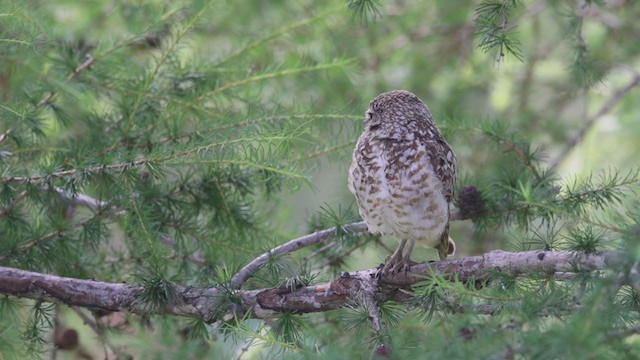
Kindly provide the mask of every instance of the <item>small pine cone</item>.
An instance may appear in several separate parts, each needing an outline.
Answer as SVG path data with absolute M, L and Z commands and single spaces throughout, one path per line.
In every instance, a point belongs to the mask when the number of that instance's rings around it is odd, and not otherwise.
M 389 358 L 391 354 L 391 350 L 390 350 L 389 346 L 388 346 L 384 344 L 379 344 L 378 346 L 377 344 L 374 354 L 374 358 Z
M 474 219 L 478 217 L 483 209 L 483 202 L 482 195 L 476 187 L 472 185 L 465 185 L 461 188 L 457 204 L 461 219 Z
M 476 336 L 476 329 L 472 327 L 468 326 L 464 327 L 459 330 L 458 335 L 462 337 L 465 340 L 473 340 Z
M 71 350 L 76 348 L 79 344 L 79 337 L 78 333 L 75 329 L 67 328 L 58 329 L 54 335 L 54 343 L 58 349 L 65 350 Z

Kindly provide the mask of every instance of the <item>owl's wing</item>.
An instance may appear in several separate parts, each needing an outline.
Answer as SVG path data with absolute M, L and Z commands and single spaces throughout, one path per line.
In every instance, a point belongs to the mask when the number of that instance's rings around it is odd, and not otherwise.
M 450 204 L 454 198 L 454 190 L 456 178 L 457 166 L 457 159 L 453 151 L 448 143 L 444 139 L 439 132 L 435 132 L 435 136 L 428 140 L 428 146 L 430 153 L 430 158 L 433 169 L 441 180 L 443 188 L 443 194 Z M 441 236 L 440 243 L 437 247 L 440 259 L 442 260 L 455 252 L 455 243 L 449 237 L 449 223 L 448 220 L 445 229 Z
M 359 139 L 353 154 L 352 159 L 352 163 L 349 170 L 348 181 L 348 187 L 351 193 L 355 196 L 356 201 L 360 210 L 362 206 L 364 199 L 362 199 L 362 195 L 360 189 L 364 180 L 363 177 L 364 172 L 363 165 L 363 160 L 360 155 L 366 150 L 366 141 Z
M 443 193 L 450 204 L 454 200 L 454 188 L 456 179 L 457 165 L 457 159 L 453 151 L 448 143 L 441 136 L 437 136 L 428 141 L 428 147 L 430 151 L 430 158 L 433 169 L 442 182 L 443 188 Z

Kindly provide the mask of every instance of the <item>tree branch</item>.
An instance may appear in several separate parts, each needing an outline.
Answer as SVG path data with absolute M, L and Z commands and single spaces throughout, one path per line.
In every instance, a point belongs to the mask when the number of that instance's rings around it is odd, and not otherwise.
M 75 68 L 66 78 L 67 81 L 71 81 L 81 73 L 86 70 L 91 68 L 95 64 L 96 60 L 90 53 L 86 53 L 84 61 Z M 43 97 L 38 103 L 34 105 L 34 109 L 39 109 L 46 105 L 50 104 L 55 97 L 57 93 L 55 90 L 50 92 L 46 93 Z M 7 139 L 13 130 L 13 128 L 11 127 L 0 134 L 0 143 Z
M 334 227 L 329 229 L 321 230 L 305 236 L 291 240 L 286 243 L 269 250 L 256 258 L 243 267 L 238 273 L 234 275 L 231 281 L 231 286 L 236 289 L 241 287 L 247 281 L 251 274 L 257 271 L 260 267 L 266 263 L 274 256 L 295 251 L 305 247 L 320 243 L 329 238 L 335 237 L 338 233 L 338 228 Z M 342 226 L 340 230 L 346 232 L 354 234 L 368 232 L 365 222 L 358 222 Z M 465 220 L 470 218 L 470 214 L 466 214 L 456 208 L 451 213 L 451 221 Z M 375 240 L 391 254 L 392 250 L 388 248 L 379 240 Z M 481 201 L 481 198 L 478 199 L 474 198 L 470 201 Z M 324 263 L 321 267 L 328 265 L 328 263 Z M 330 247 L 334 245 L 329 244 L 325 247 Z M 481 196 L 478 191 L 476 196 Z M 316 255 L 312 254 L 310 257 Z
M 97 211 L 103 208 L 108 209 L 110 214 L 114 219 L 126 213 L 125 209 L 114 205 L 109 207 L 109 203 L 81 193 L 72 194 L 58 187 L 54 187 L 55 192 L 70 205 L 77 205 L 84 206 L 92 210 Z M 197 251 L 187 257 L 188 260 L 198 265 L 202 266 L 206 265 L 206 260 L 204 255 L 201 251 Z M 171 247 L 176 247 L 177 242 L 174 238 L 166 234 L 161 234 L 159 237 L 160 242 L 165 245 Z M 42 186 L 42 190 L 47 190 L 48 186 Z M 0 217 L 4 214 L 0 211 Z M 3 256 L 0 256 L 0 260 L 2 260 Z M 131 196 L 137 196 L 135 193 Z
M 640 74 L 635 73 L 627 85 L 616 90 L 613 94 L 594 115 L 590 116 L 585 122 L 582 127 L 576 135 L 568 141 L 566 146 L 556 158 L 551 162 L 550 167 L 552 169 L 558 166 L 569 154 L 584 138 L 586 134 L 601 117 L 610 112 L 613 108 L 627 93 L 640 84 Z
M 168 303 L 153 310 L 152 314 L 198 317 L 210 323 L 233 316 L 245 316 L 255 318 L 266 318 L 282 312 L 295 313 L 307 313 L 328 311 L 344 307 L 360 296 L 368 296 L 380 303 L 395 298 L 399 289 L 424 281 L 435 274 L 442 274 L 445 278 L 463 281 L 474 280 L 488 280 L 497 273 L 514 276 L 535 272 L 551 273 L 560 272 L 593 271 L 605 269 L 607 265 L 621 262 L 621 253 L 617 251 L 605 251 L 588 254 L 565 251 L 537 251 L 520 252 L 494 251 L 483 255 L 414 265 L 409 271 L 391 275 L 380 280 L 377 276 L 378 269 L 374 268 L 343 274 L 330 282 L 293 289 L 286 287 L 281 287 L 250 290 L 234 290 L 224 286 L 197 288 L 174 285 L 178 300 L 174 303 Z M 150 310 L 141 303 L 140 296 L 145 291 L 142 287 L 119 283 L 112 283 L 63 277 L 4 267 L 0 267 L 0 294 L 83 307 L 95 310 L 120 311 L 149 315 Z M 328 229 L 296 240 L 303 244 L 330 234 L 336 229 Z M 295 246 L 295 241 L 282 245 Z
M 97 210 L 101 208 L 105 208 L 109 205 L 106 201 L 102 201 L 81 193 L 72 194 L 58 187 L 54 187 L 55 192 L 63 199 L 70 204 L 84 206 L 88 208 L 93 210 Z M 124 213 L 124 209 L 115 207 L 110 208 L 114 215 L 119 215 Z M 43 185 L 42 188 L 43 190 L 47 190 L 49 186 Z
M 338 228 L 334 227 L 329 229 L 321 230 L 311 234 L 291 240 L 268 251 L 259 256 L 243 267 L 238 273 L 234 275 L 231 281 L 232 288 L 240 288 L 247 279 L 273 256 L 294 251 L 304 247 L 319 243 L 337 234 Z M 354 233 L 361 233 L 367 231 L 367 227 L 364 221 L 343 226 L 344 231 Z

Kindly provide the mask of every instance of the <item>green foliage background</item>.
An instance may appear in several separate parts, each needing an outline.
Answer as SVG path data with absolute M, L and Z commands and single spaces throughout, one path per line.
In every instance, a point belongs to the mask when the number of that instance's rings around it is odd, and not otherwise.
M 452 232 L 461 257 L 496 249 L 521 250 L 538 248 L 582 250 L 625 249 L 630 260 L 639 259 L 638 230 L 640 215 L 637 198 L 640 110 L 637 106 L 640 46 L 640 7 L 633 1 L 275 1 L 7 1 L 0 12 L 0 265 L 66 276 L 143 284 L 148 290 L 141 306 L 149 309 L 171 300 L 171 288 L 158 289 L 168 282 L 194 286 L 223 285 L 240 266 L 271 247 L 313 230 L 358 221 L 346 184 L 346 173 L 368 101 L 381 92 L 398 88 L 409 89 L 426 101 L 459 159 L 459 186 L 472 183 L 484 193 L 486 212 L 473 222 L 454 223 Z M 436 280 L 416 290 L 416 302 L 410 306 L 389 303 L 382 308 L 389 329 L 375 335 L 359 302 L 344 311 L 304 316 L 286 314 L 274 321 L 222 320 L 212 325 L 190 320 L 151 317 L 152 329 L 132 315 L 133 337 L 119 333 L 97 336 L 68 309 L 7 297 L 0 299 L 0 346 L 2 358 L 43 357 L 51 351 L 50 334 L 54 316 L 81 329 L 82 343 L 99 355 L 102 342 L 144 358 L 271 358 L 275 353 L 288 357 L 367 358 L 379 341 L 392 345 L 392 357 L 487 358 L 518 354 L 526 358 L 632 358 L 639 350 L 637 337 L 615 336 L 621 328 L 638 326 L 639 295 L 636 288 L 616 281 L 620 270 L 582 276 L 567 282 L 542 275 L 527 279 L 504 279 L 478 291 Z M 344 235 L 333 245 L 273 260 L 246 285 L 250 287 L 276 286 L 295 278 L 306 283 L 330 279 L 336 272 L 371 267 L 381 263 L 396 240 Z M 61 192 L 87 194 L 104 202 L 100 209 L 70 208 Z M 504 310 L 495 316 L 482 315 L 472 310 L 487 302 Z M 452 295 L 467 312 L 457 313 L 448 306 Z M 433 258 L 431 250 L 416 250 L 414 259 Z

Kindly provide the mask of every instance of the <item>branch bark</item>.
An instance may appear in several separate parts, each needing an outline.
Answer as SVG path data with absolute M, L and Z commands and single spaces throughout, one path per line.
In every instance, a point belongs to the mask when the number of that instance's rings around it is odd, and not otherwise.
M 483 255 L 414 265 L 407 273 L 402 272 L 380 279 L 376 276 L 378 269 L 374 268 L 343 274 L 329 282 L 293 289 L 285 287 L 245 290 L 235 290 L 227 286 L 217 286 L 206 288 L 197 288 L 174 285 L 178 298 L 176 303 L 166 304 L 154 310 L 152 314 L 198 317 L 210 323 L 233 316 L 245 316 L 255 318 L 267 318 L 283 312 L 302 314 L 334 310 L 346 306 L 359 296 L 368 296 L 379 303 L 397 298 L 398 290 L 426 280 L 434 274 L 441 274 L 449 279 L 470 280 L 489 280 L 496 272 L 515 276 L 535 272 L 551 274 L 558 272 L 594 271 L 604 269 L 610 264 L 619 263 L 622 254 L 617 251 L 605 251 L 588 254 L 565 251 L 536 251 L 516 252 L 494 251 Z M 140 296 L 145 291 L 142 287 L 121 283 L 112 283 L 63 277 L 4 267 L 0 267 L 0 294 L 83 307 L 94 310 L 123 311 L 140 314 L 149 314 L 149 309 L 141 303 Z

